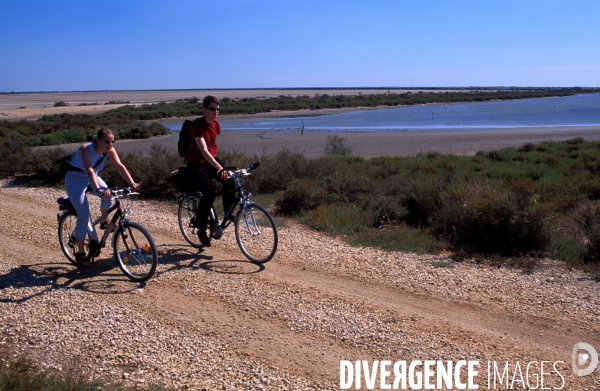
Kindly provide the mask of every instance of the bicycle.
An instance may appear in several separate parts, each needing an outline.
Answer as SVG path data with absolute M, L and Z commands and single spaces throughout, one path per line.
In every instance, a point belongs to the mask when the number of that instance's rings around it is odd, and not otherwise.
M 230 224 L 234 224 L 236 241 L 243 254 L 252 262 L 256 264 L 262 264 L 272 259 L 276 252 L 278 244 L 278 232 L 274 220 L 266 209 L 250 200 L 253 194 L 245 192 L 240 179 L 252 175 L 248 172 L 258 167 L 260 163 L 250 164 L 247 168 L 227 167 L 223 168 L 234 181 L 237 194 L 233 204 L 220 223 L 219 222 L 215 206 L 211 207 L 208 224 L 209 228 L 209 239 L 220 239 L 224 231 Z M 194 223 L 198 204 L 202 195 L 198 190 L 182 194 L 178 200 L 178 221 L 180 229 L 186 241 L 195 248 L 203 247 L 197 236 L 197 228 Z M 236 207 L 239 208 L 235 214 Z
M 146 229 L 138 223 L 128 220 L 127 216 L 131 213 L 129 205 L 123 206 L 121 200 L 138 194 L 130 188 L 120 189 L 116 188 L 111 191 L 114 203 L 108 210 L 95 220 L 90 217 L 87 227 L 87 235 L 84 241 L 87 255 L 91 261 L 100 255 L 101 249 L 105 247 L 109 235 L 113 232 L 112 245 L 115 258 L 121 270 L 130 280 L 138 282 L 146 281 L 152 277 L 157 267 L 158 253 L 152 237 Z M 57 201 L 61 212 L 57 214 L 59 243 L 62 250 L 71 263 L 78 265 L 75 257 L 78 250 L 74 231 L 77 221 L 77 214 L 69 198 L 60 197 Z M 113 211 L 114 213 L 100 241 L 94 227 L 108 217 Z

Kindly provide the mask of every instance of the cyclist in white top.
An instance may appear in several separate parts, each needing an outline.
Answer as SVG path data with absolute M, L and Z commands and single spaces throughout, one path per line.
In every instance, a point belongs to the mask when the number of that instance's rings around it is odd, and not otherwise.
M 101 196 L 101 209 L 102 213 L 106 212 L 112 204 L 111 193 L 106 184 L 98 175 L 104 166 L 106 156 L 112 161 L 117 170 L 133 189 L 137 190 L 140 186 L 132 178 L 127 169 L 120 160 L 116 151 L 113 147 L 115 141 L 113 131 L 108 128 L 103 128 L 98 131 L 94 141 L 81 145 L 70 164 L 75 170 L 69 170 L 65 177 L 65 185 L 67 193 L 77 213 L 78 219 L 74 233 L 78 248 L 76 259 L 81 266 L 88 267 L 92 266 L 92 262 L 87 257 L 85 253 L 84 240 L 87 233 L 87 225 L 90 215 L 88 199 L 85 194 L 88 187 L 93 194 Z M 106 229 L 107 220 L 100 223 L 100 229 Z

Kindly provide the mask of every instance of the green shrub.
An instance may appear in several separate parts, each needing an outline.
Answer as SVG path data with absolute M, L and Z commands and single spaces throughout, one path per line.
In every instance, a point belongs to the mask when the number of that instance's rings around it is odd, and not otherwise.
M 38 153 L 31 153 L 25 158 L 22 161 L 28 168 L 27 172 L 21 173 L 28 176 L 19 179 L 26 180 L 31 186 L 62 186 L 64 182 L 64 178 L 60 172 L 58 163 L 56 163 L 57 159 L 68 154 L 68 152 L 59 147 L 37 152 Z
M 0 178 L 6 178 L 22 172 L 24 168 L 27 169 L 23 162 L 28 159 L 30 155 L 30 147 L 24 141 L 24 137 L 16 137 L 7 137 L 0 141 Z
M 56 144 L 85 142 L 87 138 L 86 134 L 79 130 L 74 128 L 68 129 L 58 133 L 58 137 L 61 141 Z
M 435 179 L 429 178 L 415 178 L 406 184 L 400 195 L 400 204 L 406 209 L 405 222 L 410 225 L 416 227 L 425 226 L 429 225 L 432 215 L 440 206 L 443 189 L 443 185 Z
M 324 201 L 325 191 L 319 187 L 316 181 L 294 179 L 289 184 L 287 188 L 275 202 L 277 213 L 287 216 L 296 216 L 316 208 Z
M 325 147 L 325 155 L 334 155 L 347 156 L 352 154 L 352 148 L 346 145 L 346 139 L 342 137 L 336 135 L 326 137 L 328 138 Z
M 310 177 L 308 172 L 309 160 L 301 153 L 297 151 L 284 150 L 273 154 L 260 156 L 261 166 L 254 174 L 252 178 L 252 182 L 257 192 L 266 193 L 271 193 L 286 189 L 292 180 Z
M 166 391 L 168 388 L 152 384 L 142 387 L 129 387 L 120 382 L 115 382 L 108 380 L 87 381 L 81 376 L 74 377 L 58 373 L 45 372 L 37 368 L 29 360 L 21 358 L 22 359 L 14 359 L 7 363 L 3 363 L 0 367 L 0 391 L 102 391 L 132 391 L 136 390 L 141 391 L 145 390 L 150 391 Z
M 371 226 L 371 218 L 366 212 L 351 204 L 332 204 L 328 205 L 321 205 L 307 212 L 305 218 L 309 225 L 318 230 L 326 232 L 335 235 L 359 232 Z
M 500 189 L 491 187 L 471 186 L 457 189 L 444 195 L 442 205 L 436 213 L 432 228 L 437 233 L 447 238 L 457 248 L 465 247 L 471 252 L 494 253 L 506 255 L 524 254 L 534 252 L 543 252 L 547 247 L 550 237 L 544 212 L 540 209 L 532 208 L 522 208 L 511 201 L 510 195 Z
M 586 256 L 588 251 L 583 243 L 579 240 L 575 238 L 554 233 L 550 239 L 549 250 L 553 258 L 561 260 L 571 263 L 581 263 Z
M 127 168 L 134 180 L 143 182 L 140 197 L 148 199 L 167 200 L 176 200 L 179 193 L 173 186 L 170 179 L 170 173 L 181 165 L 181 159 L 175 149 L 155 144 L 151 147 L 150 156 L 145 156 L 139 153 L 129 153 L 119 158 Z M 119 174 L 111 163 L 106 163 L 105 168 L 101 173 L 102 177 L 109 186 L 129 186 Z
M 438 240 L 424 231 L 404 225 L 390 226 L 383 229 L 363 229 L 360 233 L 346 237 L 346 239 L 350 244 L 358 246 L 366 246 L 383 249 L 389 251 L 399 251 L 414 252 L 422 254 L 436 254 L 441 252 L 446 248 L 446 244 L 442 241 Z

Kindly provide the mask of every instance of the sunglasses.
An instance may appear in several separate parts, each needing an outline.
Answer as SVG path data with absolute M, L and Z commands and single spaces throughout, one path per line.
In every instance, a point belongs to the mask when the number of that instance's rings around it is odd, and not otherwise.
M 212 111 L 219 112 L 220 112 L 220 108 L 210 107 L 207 108 L 207 109 Z
M 114 144 L 115 142 L 115 140 L 102 140 L 107 144 Z

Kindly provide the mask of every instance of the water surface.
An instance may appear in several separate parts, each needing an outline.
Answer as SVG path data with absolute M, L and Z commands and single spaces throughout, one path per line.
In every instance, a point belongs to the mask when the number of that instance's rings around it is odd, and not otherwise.
M 336 114 L 300 117 L 238 120 L 234 121 L 224 119 L 219 121 L 223 130 L 298 130 L 303 128 L 307 131 L 406 131 L 490 129 L 600 126 L 600 94 L 585 94 L 573 96 L 470 103 L 448 104 L 436 104 L 358 111 Z M 181 124 L 166 125 L 171 129 L 179 131 Z

